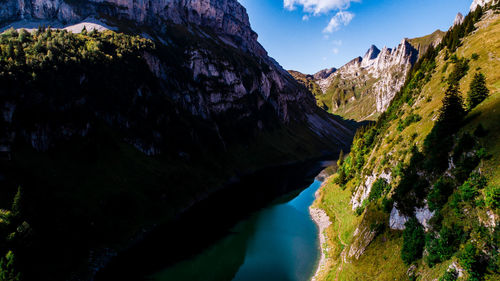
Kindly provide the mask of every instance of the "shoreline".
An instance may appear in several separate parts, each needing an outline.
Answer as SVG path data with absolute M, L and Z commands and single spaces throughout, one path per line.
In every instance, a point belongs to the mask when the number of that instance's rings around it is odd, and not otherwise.
M 166 225 L 173 222 L 155 224 L 148 228 L 144 228 L 138 231 L 138 233 L 131 238 L 120 248 L 96 248 L 90 250 L 92 256 L 85 271 L 74 273 L 75 278 L 92 281 L 96 279 L 97 274 L 107 270 L 110 262 L 115 258 L 119 256 L 123 256 L 123 253 L 135 247 L 140 243 L 145 241 L 145 237 L 157 231 Z M 309 171 L 317 168 L 318 163 L 325 161 L 318 158 L 311 158 L 303 161 L 290 161 L 279 164 L 268 165 L 262 168 L 247 171 L 229 179 L 224 183 L 215 188 L 209 192 L 203 193 L 194 200 L 189 203 L 176 214 L 177 218 L 190 211 L 193 207 L 210 199 L 218 192 L 230 189 L 232 185 L 244 183 L 247 177 L 253 177 L 263 172 L 273 169 L 295 169 L 299 166 L 307 166 Z M 316 174 L 316 171 L 311 174 Z
M 316 269 L 315 273 L 311 279 L 311 281 L 317 281 L 324 268 L 325 268 L 327 263 L 327 259 L 325 253 L 327 249 L 324 248 L 326 244 L 327 238 L 325 231 L 328 227 L 332 224 L 329 217 L 324 210 L 310 206 L 309 208 L 309 212 L 313 220 L 318 227 L 318 232 L 320 243 L 319 248 L 321 252 L 321 257 Z M 320 188 L 316 191 L 315 196 L 317 201 L 319 196 L 319 192 L 323 186 L 324 181 Z

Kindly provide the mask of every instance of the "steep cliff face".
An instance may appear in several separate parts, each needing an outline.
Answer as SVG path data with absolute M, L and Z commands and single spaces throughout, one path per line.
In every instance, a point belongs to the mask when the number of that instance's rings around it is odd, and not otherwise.
M 374 120 L 379 114 L 385 110 L 394 96 L 399 90 L 405 82 L 406 75 L 418 58 L 419 53 L 418 49 L 418 45 L 413 46 L 408 39 L 404 39 L 396 48 L 392 49 L 385 47 L 380 51 L 376 46 L 371 46 L 364 56 L 356 58 L 351 61 L 334 72 L 329 72 L 323 71 L 313 76 L 317 85 L 321 88 L 322 94 L 316 96 L 319 105 L 328 107 L 331 111 L 344 117 L 357 120 Z M 325 76 L 324 73 L 331 73 Z
M 375 120 L 380 114 L 386 110 L 391 101 L 404 84 L 409 71 L 420 56 L 425 53 L 430 46 L 438 46 L 445 32 L 438 30 L 432 34 L 419 38 L 405 39 L 394 49 L 385 47 L 381 50 L 372 45 L 363 57 L 356 58 L 338 69 L 333 68 L 321 71 L 313 75 L 301 75 L 297 72 L 292 73 L 297 80 L 311 89 L 319 88 L 321 92 L 314 92 L 318 105 L 345 118 L 361 121 L 366 120 Z M 306 83 L 303 77 L 308 77 Z
M 256 42 L 257 34 L 251 29 L 248 16 L 244 7 L 234 0 L 141 0 L 137 1 L 129 0 L 85 0 L 81 1 L 63 0 L 9 0 L 0 3 L 1 10 L 0 14 L 1 20 L 10 21 L 25 19 L 57 20 L 66 23 L 72 23 L 81 21 L 90 16 L 97 17 L 104 16 L 111 17 L 115 20 L 127 19 L 139 24 L 146 24 L 152 26 L 168 22 L 176 24 L 192 23 L 199 26 L 207 26 L 227 36 L 238 36 L 241 40 L 242 46 L 259 55 L 266 55 L 265 50 Z M 161 25 L 155 28 L 162 29 Z
M 0 184 L 13 187 L 22 186 L 29 199 L 28 220 L 37 233 L 24 260 L 32 275 L 49 276 L 54 280 L 64 279 L 85 260 L 91 265 L 100 264 L 97 254 L 90 254 L 89 249 L 123 243 L 152 225 L 170 220 L 182 211 L 211 194 L 229 180 L 265 167 L 309 159 L 346 149 L 352 139 L 352 129 L 343 122 L 317 107 L 313 96 L 265 52 L 251 28 L 245 9 L 235 0 L 173 0 L 136 1 L 10 0 L 0 2 L 0 22 L 2 26 L 35 22 L 57 26 L 72 25 L 96 19 L 130 35 L 118 35 L 110 31 L 97 35 L 89 33 L 76 35 L 47 31 L 33 34 L 25 43 L 34 44 L 36 40 L 40 41 L 33 61 L 19 60 L 26 68 L 11 64 L 8 59 L 0 61 L 1 68 L 12 69 L 14 75 L 1 75 L 0 110 L 0 153 L 8 152 L 8 159 L 0 158 Z M 47 251 L 52 253 L 51 266 L 39 262 Z M 42 209 L 53 214 L 50 221 L 43 220 L 39 214 Z M 17 33 L 9 31 L 5 38 L 20 40 Z M 72 260 L 61 260 L 68 250 Z M 11 197 L 7 187 L 1 197 Z
M 495 4 L 499 1 L 495 0 L 474 0 L 470 7 L 470 11 L 473 11 L 479 6 L 483 7 L 488 4 Z
M 313 99 L 307 91 L 296 83 L 275 61 L 268 57 L 266 52 L 257 41 L 257 34 L 251 29 L 245 8 L 234 0 L 200 0 L 196 1 L 176 0 L 143 0 L 139 1 L 115 0 L 70 1 L 56 0 L 17 1 L 13 0 L 0 3 L 1 14 L 0 21 L 9 22 L 20 20 L 43 20 L 56 21 L 67 24 L 74 24 L 90 17 L 106 20 L 112 25 L 123 26 L 126 22 L 126 29 L 133 32 L 147 29 L 147 37 L 155 39 L 157 43 L 173 48 L 177 48 L 183 55 L 182 68 L 190 73 L 193 82 L 203 81 L 202 85 L 192 85 L 184 89 L 169 89 L 168 94 L 178 102 L 180 106 L 201 119 L 215 121 L 214 127 L 220 127 L 215 118 L 230 111 L 240 118 L 258 115 L 264 105 L 270 106 L 283 125 L 292 122 L 305 122 L 320 138 L 328 137 L 341 146 L 348 144 L 349 130 L 316 108 Z M 164 58 L 146 53 L 145 58 L 155 76 L 163 81 L 176 79 L 174 72 L 176 67 L 172 65 Z M 172 42 L 172 26 L 187 26 L 187 31 L 194 42 Z M 231 60 L 231 56 L 248 57 L 255 67 L 237 65 L 240 61 Z M 251 126 L 258 130 L 274 126 L 256 118 Z M 248 98 L 255 100 L 252 104 L 237 104 Z M 221 54 L 218 49 L 229 49 L 228 54 Z M 227 127 L 238 126 L 235 122 Z M 220 141 L 225 142 L 223 135 Z M 222 84 L 225 89 L 220 91 Z M 172 47 L 169 43 L 177 44 Z
M 499 71 L 500 42 L 496 39 L 490 42 L 488 38 L 499 38 L 500 18 L 498 6 L 487 6 L 483 13 L 470 13 L 458 24 L 451 28 L 434 50 L 422 56 L 408 76 L 409 81 L 395 97 L 393 102 L 373 127 L 359 132 L 353 142 L 350 154 L 342 163 L 335 175 L 326 180 L 317 202 L 334 222 L 324 250 L 329 253 L 331 266 L 318 276 L 327 279 L 334 275 L 338 280 L 370 280 L 444 280 L 454 274 L 453 281 L 471 278 L 498 280 L 500 273 L 497 267 L 491 270 L 485 268 L 497 260 L 488 258 L 498 252 L 498 241 L 486 242 L 497 233 L 499 217 L 499 204 L 477 204 L 482 200 L 490 200 L 487 194 L 500 183 L 499 153 L 500 137 L 498 129 L 500 117 L 498 109 L 500 102 Z M 464 114 L 463 121 L 451 125 L 442 121 L 443 116 L 461 111 L 460 105 L 452 109 L 447 108 L 448 88 L 453 85 L 459 88 L 457 97 L 467 99 L 480 72 L 485 75 L 484 86 L 489 89 L 489 96 L 477 106 Z M 488 261 L 475 268 L 470 268 L 463 255 L 463 249 L 477 244 L 478 254 L 470 258 L 478 264 L 484 260 Z M 412 232 L 412 224 L 417 226 L 426 240 L 418 245 L 412 243 L 419 240 Z M 468 198 L 460 196 L 470 185 L 475 194 Z M 477 148 L 492 152 L 485 159 L 477 155 Z M 474 27 L 454 38 L 450 36 L 470 25 Z M 484 236 L 477 238 L 476 229 L 487 229 Z M 444 237 L 448 231 L 466 239 Z M 408 259 L 408 252 L 416 249 L 418 254 Z M 460 40 L 460 45 L 456 50 L 451 42 Z M 461 148 L 465 138 L 471 145 Z M 417 41 L 434 41 L 431 36 Z M 450 78 L 461 72 L 457 81 Z M 486 134 L 474 133 L 483 130 L 490 132 Z M 443 249 L 448 250 L 448 255 L 441 255 Z M 445 241 L 446 247 L 435 246 Z M 472 224 L 480 225 L 475 229 L 468 226 Z M 480 178 L 482 183 L 473 182 Z M 358 58 L 353 65 L 359 64 Z
M 464 16 L 459 12 L 459 14 L 458 12 L 454 21 L 453 26 L 459 25 L 462 24 L 464 20 Z

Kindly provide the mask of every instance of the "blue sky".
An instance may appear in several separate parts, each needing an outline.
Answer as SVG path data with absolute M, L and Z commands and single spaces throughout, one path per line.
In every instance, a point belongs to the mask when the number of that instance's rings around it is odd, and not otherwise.
M 457 13 L 460 12 L 465 15 L 468 11 L 472 0 L 293 0 L 239 0 L 247 9 L 252 27 L 259 35 L 259 41 L 270 54 L 274 58 L 286 69 L 291 69 L 311 74 L 323 69 L 333 67 L 339 67 L 358 56 L 363 56 L 369 47 L 373 44 L 380 48 L 386 46 L 391 48 L 397 46 L 404 37 L 411 38 L 423 36 L 431 33 L 437 29 L 446 30 L 450 27 Z

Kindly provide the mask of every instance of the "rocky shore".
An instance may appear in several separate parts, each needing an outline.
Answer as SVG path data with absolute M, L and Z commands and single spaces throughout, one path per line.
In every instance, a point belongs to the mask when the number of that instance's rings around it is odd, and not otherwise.
M 318 266 L 314 275 L 311 280 L 316 281 L 318 277 L 322 271 L 326 266 L 327 261 L 325 251 L 327 251 L 326 246 L 327 236 L 325 232 L 327 228 L 331 225 L 330 219 L 326 212 L 318 208 L 310 207 L 309 210 L 311 216 L 314 221 L 318 226 L 318 232 L 320 240 L 320 244 L 321 256 Z M 318 196 L 319 189 L 316 193 L 316 199 Z

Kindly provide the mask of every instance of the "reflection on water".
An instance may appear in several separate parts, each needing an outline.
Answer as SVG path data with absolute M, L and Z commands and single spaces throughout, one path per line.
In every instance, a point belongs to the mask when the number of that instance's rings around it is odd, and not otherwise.
M 291 201 L 274 205 L 257 212 L 247 219 L 239 223 L 234 227 L 229 235 L 194 258 L 179 263 L 174 266 L 159 272 L 150 277 L 153 280 L 235 280 L 239 281 L 262 280 L 308 280 L 314 271 L 319 256 L 318 247 L 318 236 L 317 229 L 309 214 L 308 209 L 314 199 L 314 194 L 321 184 L 316 180 L 312 185 Z
M 321 184 L 313 179 L 329 163 L 321 162 L 309 162 L 266 169 L 241 178 L 239 182 L 217 192 L 191 208 L 176 221 L 160 227 L 142 241 L 121 254 L 96 275 L 95 281 L 105 280 L 138 281 L 143 280 L 202 281 L 247 280 L 306 280 L 312 275 L 319 256 L 317 228 L 309 215 L 308 208 L 314 200 L 314 194 Z

